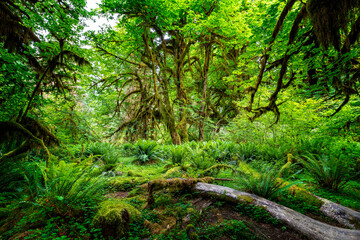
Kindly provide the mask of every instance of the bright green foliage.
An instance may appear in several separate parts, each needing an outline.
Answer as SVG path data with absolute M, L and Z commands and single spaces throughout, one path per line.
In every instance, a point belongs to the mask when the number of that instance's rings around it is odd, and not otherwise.
M 270 215 L 266 210 L 260 207 L 255 206 L 250 204 L 245 204 L 239 203 L 241 204 L 238 204 L 233 208 L 237 211 L 242 214 L 250 216 L 255 220 L 259 222 L 269 223 L 275 225 L 279 224 L 278 220 Z
M 102 229 L 104 236 L 108 238 L 111 237 L 118 239 L 126 235 L 129 229 L 129 223 L 140 218 L 141 213 L 135 208 L 131 205 L 123 201 L 114 199 L 115 200 L 109 200 L 105 201 L 100 204 L 99 209 L 95 216 L 93 220 L 94 224 Z
M 121 156 L 120 152 L 116 145 L 110 143 L 98 142 L 93 142 L 95 143 L 91 143 L 85 148 L 84 155 L 84 156 L 88 157 L 91 155 L 102 162 L 104 166 L 104 170 L 107 171 L 113 170 L 117 165 Z
M 190 143 L 188 146 L 189 154 L 189 161 L 192 167 L 198 170 L 203 170 L 207 169 L 216 164 L 216 161 L 209 156 L 209 155 L 205 150 L 206 144 L 199 142 L 198 144 L 194 143 Z
M 151 163 L 158 160 L 162 160 L 160 151 L 157 149 L 157 145 L 155 142 L 147 141 L 141 141 L 136 144 L 136 145 L 133 151 L 132 157 L 136 158 L 135 159 L 134 161 L 140 164 L 146 164 Z
M 32 86 L 35 82 L 34 75 L 22 60 L 20 56 L 14 53 L 9 53 L 7 49 L 3 47 L 3 43 L 0 42 L 0 60 L 1 64 L 0 71 L 0 110 L 0 120 L 7 120 L 11 118 L 23 108 L 27 101 L 27 93 L 32 90 Z
M 295 1 L 227 0 L 102 0 L 98 10 L 90 13 L 85 10 L 86 0 L 8 0 L 0 2 L 0 120 L 20 123 L 39 140 L 24 142 L 15 129 L 3 134 L 8 141 L 0 139 L 0 232 L 7 239 L 14 239 L 25 233 L 24 239 L 102 239 L 109 236 L 108 226 L 118 238 L 143 239 L 216 239 L 222 237 L 248 239 L 256 238 L 250 226 L 240 221 L 225 221 L 210 225 L 200 224 L 202 215 L 188 204 L 192 194 L 186 194 L 186 200 L 178 200 L 181 192 L 164 194 L 160 193 L 154 206 L 158 212 L 143 210 L 143 217 L 131 222 L 127 217 L 140 215 L 138 211 L 123 201 L 111 200 L 98 204 L 103 195 L 110 198 L 129 194 L 130 201 L 140 208 L 144 203 L 145 189 L 139 186 L 156 179 L 213 176 L 236 181 L 219 181 L 215 184 L 240 188 L 258 195 L 275 200 L 300 212 L 319 215 L 318 202 L 306 202 L 301 197 L 283 194 L 293 183 L 284 186 L 279 176 L 302 183 L 307 191 L 359 210 L 360 151 L 359 50 L 359 1 L 329 0 L 327 4 L 320 4 L 320 0 Z M 84 23 L 90 15 L 103 14 L 110 19 L 117 18 L 117 25 L 97 31 L 83 33 Z M 176 219 L 177 224 L 165 234 L 154 236 L 145 228 L 144 221 L 160 224 L 162 212 Z M 260 221 L 277 224 L 263 211 L 250 205 L 237 206 L 238 211 Z M 39 134 L 43 131 L 55 135 L 61 140 L 57 149 L 46 146 L 39 149 L 36 141 L 50 142 L 51 134 Z M 3 158 L 4 154 L 18 149 L 23 143 L 27 150 L 14 158 Z M 49 150 L 48 162 L 42 160 L 43 149 Z M 100 209 L 93 221 L 103 230 L 95 229 L 92 222 L 96 208 Z M 171 194 L 175 194 L 178 202 L 172 204 Z M 234 169 L 244 170 L 240 177 Z M 224 202 L 215 202 L 212 206 L 221 206 Z M 248 169 L 240 169 L 245 161 Z M 36 120 L 44 124 L 34 126 Z M 26 122 L 27 116 L 34 122 Z
M 173 165 L 183 165 L 187 159 L 189 155 L 189 152 L 186 146 L 170 146 L 168 156 L 169 159 Z
M 264 166 L 258 175 L 246 174 L 238 179 L 239 182 L 242 189 L 249 192 L 262 197 L 269 199 L 273 199 L 280 195 L 282 192 L 290 187 L 289 185 L 284 186 L 284 182 L 278 181 L 278 176 L 279 174 L 277 170 L 270 166 Z
M 223 163 L 228 163 L 228 162 L 236 160 L 238 151 L 236 146 L 234 142 L 226 141 L 212 141 L 207 143 L 205 151 L 207 151 L 210 156 L 215 160 L 218 162 Z
M 359 174 L 355 172 L 352 165 L 342 156 L 337 157 L 333 155 L 316 155 L 304 155 L 305 160 L 300 161 L 305 167 L 307 171 L 314 179 L 318 183 L 320 187 L 329 188 L 329 189 L 338 190 L 342 188 L 352 179 L 356 179 Z
M 233 220 L 226 220 L 221 223 L 221 224 L 213 226 L 208 226 L 201 230 L 201 231 L 197 234 L 206 239 L 213 239 L 217 237 L 223 236 L 227 236 L 231 239 L 242 239 L 246 240 L 255 239 L 261 239 L 252 233 L 254 232 L 249 231 L 249 229 L 245 223 L 241 221 Z
M 91 173 L 93 169 L 89 160 L 82 163 L 83 164 L 69 163 L 65 163 L 63 160 L 58 163 L 51 163 L 48 169 L 42 169 L 44 181 L 44 189 L 39 189 L 38 196 L 44 204 L 57 204 L 59 211 L 68 211 L 72 208 L 78 208 L 80 204 L 88 202 L 86 201 L 96 200 L 101 197 L 102 191 L 107 181 L 103 176 L 94 177 Z

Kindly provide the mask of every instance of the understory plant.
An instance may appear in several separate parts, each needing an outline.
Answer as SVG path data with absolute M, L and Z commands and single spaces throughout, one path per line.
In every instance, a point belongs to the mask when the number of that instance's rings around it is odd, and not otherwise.
M 182 146 L 172 145 L 174 146 L 170 146 L 168 155 L 169 159 L 170 160 L 172 165 L 182 165 L 188 157 L 189 153 L 187 148 L 183 146 Z
M 231 161 L 233 161 L 237 159 L 237 152 L 238 154 L 237 148 L 235 143 L 230 141 L 222 141 L 218 140 L 220 141 L 213 141 L 209 142 L 206 146 L 206 150 L 212 158 L 216 161 L 220 163 L 227 163 Z
M 161 152 L 158 150 L 157 145 L 155 142 L 147 141 L 140 141 L 135 145 L 132 156 L 132 157 L 136 158 L 133 161 L 139 164 L 145 164 L 152 163 L 158 160 L 163 160 L 161 157 Z
M 200 143 L 198 144 L 188 144 L 187 147 L 189 154 L 189 161 L 192 167 L 198 170 L 203 170 L 207 169 L 216 164 L 216 161 L 212 158 L 209 155 L 204 149 L 205 148 L 205 144 Z
M 242 175 L 238 180 L 243 190 L 268 199 L 273 199 L 277 197 L 285 190 L 294 184 L 286 185 L 278 179 L 279 175 L 279 171 L 268 165 L 265 165 L 259 172 L 254 174 L 250 173 Z
M 121 156 L 120 152 L 114 144 L 103 142 L 95 142 L 88 144 L 84 152 L 84 157 L 88 157 L 92 154 L 95 158 L 103 163 L 104 169 L 105 171 L 109 171 L 114 169 L 118 163 Z
M 336 191 L 344 187 L 350 180 L 354 179 L 359 176 L 359 173 L 356 173 L 350 163 L 344 159 L 341 155 L 338 157 L 331 155 L 308 154 L 303 156 L 304 159 L 300 160 L 309 174 L 316 182 L 319 186 L 325 188 L 332 189 Z

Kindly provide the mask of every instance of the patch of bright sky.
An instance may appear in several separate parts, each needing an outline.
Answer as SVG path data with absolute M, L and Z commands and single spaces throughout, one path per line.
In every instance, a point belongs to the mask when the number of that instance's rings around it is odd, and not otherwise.
M 114 26 L 116 25 L 118 21 L 117 17 L 112 18 L 114 19 L 109 19 L 103 16 L 102 16 L 98 15 L 100 16 L 95 16 L 90 19 L 85 21 L 86 26 L 84 29 L 84 31 L 97 31 L 101 30 L 102 27 L 107 26 Z M 88 0 L 87 2 L 86 9 L 89 11 L 94 9 L 99 8 L 99 4 L 101 3 L 101 0 Z

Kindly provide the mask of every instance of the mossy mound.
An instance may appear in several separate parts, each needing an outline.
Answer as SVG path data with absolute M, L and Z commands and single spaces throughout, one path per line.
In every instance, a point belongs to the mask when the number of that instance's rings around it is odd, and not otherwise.
M 165 178 L 176 178 L 187 177 L 187 175 L 185 171 L 184 172 L 183 167 L 179 166 L 171 168 L 170 169 L 166 171 L 166 173 L 162 176 Z
M 140 177 L 118 177 L 110 181 L 110 186 L 113 190 L 120 191 L 127 191 L 132 189 L 143 184 L 148 182 L 149 180 L 148 178 Z
M 107 239 L 119 239 L 127 234 L 129 230 L 129 224 L 132 220 L 136 220 L 140 217 L 141 213 L 131 205 L 123 201 L 114 199 L 109 199 L 111 200 L 107 200 L 100 204 L 100 207 L 98 211 L 93 220 L 94 225 L 102 229 L 103 236 Z

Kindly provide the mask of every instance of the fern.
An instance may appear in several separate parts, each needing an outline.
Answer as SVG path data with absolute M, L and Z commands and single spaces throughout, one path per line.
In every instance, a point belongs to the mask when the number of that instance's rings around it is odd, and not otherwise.
M 264 166 L 261 170 L 259 174 L 246 174 L 242 176 L 239 180 L 240 185 L 242 185 L 243 189 L 246 191 L 254 194 L 268 199 L 272 199 L 277 197 L 285 190 L 292 186 L 293 184 L 286 185 L 282 182 L 278 180 L 279 172 L 270 166 Z
M 350 164 L 345 160 L 340 157 L 338 158 L 333 156 L 309 154 L 310 155 L 304 155 L 305 160 L 301 160 L 302 165 L 303 164 L 307 171 L 314 179 L 318 184 L 321 187 L 332 189 L 337 191 L 342 188 L 351 180 L 359 176 L 359 173 L 356 173 Z
M 163 160 L 160 156 L 160 152 L 157 148 L 157 144 L 155 142 L 145 141 L 140 141 L 135 147 L 133 151 L 132 157 L 135 157 L 134 161 L 140 164 L 145 164 L 154 162 L 158 160 Z

